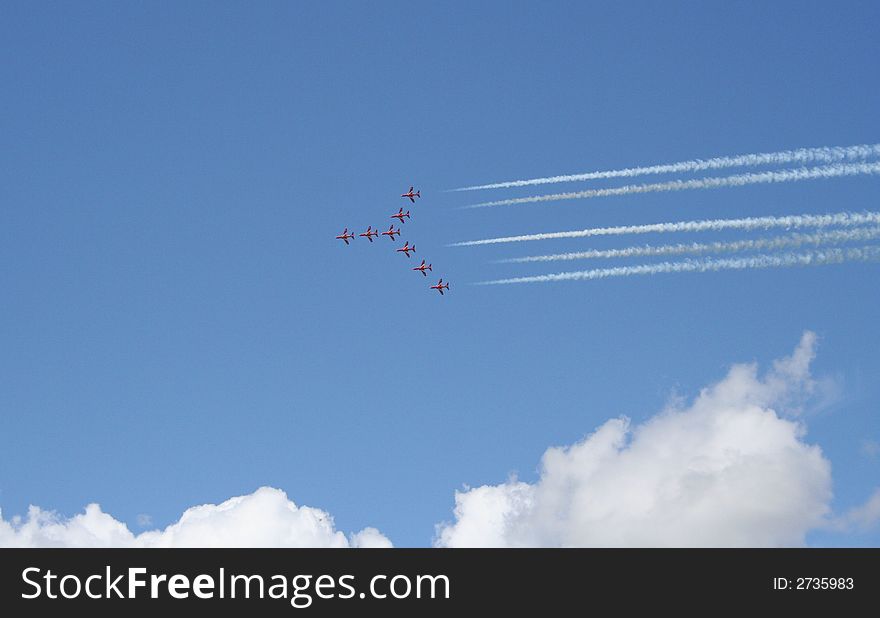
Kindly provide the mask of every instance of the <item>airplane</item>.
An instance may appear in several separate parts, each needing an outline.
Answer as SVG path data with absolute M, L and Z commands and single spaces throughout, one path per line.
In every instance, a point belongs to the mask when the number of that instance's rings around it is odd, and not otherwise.
M 431 286 L 430 285 L 430 289 L 435 289 L 439 291 L 442 296 L 443 294 L 443 290 L 444 288 L 448 290 L 449 289 L 449 285 L 448 281 L 444 286 L 443 281 L 441 277 L 437 285 Z
M 399 219 L 402 224 L 404 222 L 404 218 L 410 218 L 410 213 L 408 210 L 405 214 L 403 211 L 403 208 L 400 208 L 399 212 L 393 215 L 391 215 L 391 218 L 395 218 Z
M 415 199 L 413 198 L 420 197 L 420 191 L 413 192 L 414 187 L 410 186 L 408 193 L 401 194 L 401 197 L 405 197 L 410 198 L 411 202 L 415 203 Z
M 348 233 L 348 232 L 347 228 L 345 228 L 342 234 L 337 236 L 336 235 L 336 239 L 340 239 L 344 241 L 347 246 L 349 243 L 349 239 L 352 239 L 356 236 L 352 233 Z
M 409 246 L 408 241 L 406 241 L 404 247 L 398 249 L 395 251 L 405 253 L 407 257 L 410 257 L 409 251 L 415 252 L 415 245 Z
M 426 264 L 425 260 L 423 259 L 420 266 L 412 268 L 412 270 L 416 270 L 420 271 L 426 278 L 427 275 L 425 271 L 428 270 L 432 270 L 432 265 L 430 264 Z
M 400 235 L 400 230 L 394 230 L 394 225 L 392 224 L 389 229 L 388 231 L 382 232 L 382 235 L 388 235 L 392 241 L 394 240 L 394 236 L 395 234 Z
M 373 242 L 372 238 L 373 236 L 378 237 L 379 234 L 377 230 L 371 230 L 371 226 L 368 226 L 368 227 L 365 233 L 362 233 L 358 235 L 362 237 L 367 237 L 370 242 Z

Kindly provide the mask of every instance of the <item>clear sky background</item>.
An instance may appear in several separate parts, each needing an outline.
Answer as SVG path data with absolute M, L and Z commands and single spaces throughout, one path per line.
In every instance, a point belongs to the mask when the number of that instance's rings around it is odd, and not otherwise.
M 647 420 L 675 394 L 691 398 L 738 362 L 767 362 L 790 353 L 807 328 L 820 336 L 814 374 L 835 380 L 837 395 L 805 414 L 806 442 L 819 445 L 832 464 L 836 513 L 858 506 L 880 483 L 880 457 L 865 445 L 880 439 L 880 270 L 873 264 L 491 287 L 466 285 L 480 280 L 595 266 L 491 264 L 503 257 L 631 244 L 632 239 L 571 240 L 515 246 L 450 248 L 450 242 L 493 236 L 674 220 L 877 209 L 880 183 L 872 176 L 474 210 L 457 209 L 468 203 L 538 191 L 443 192 L 462 185 L 799 147 L 880 142 L 879 3 L 869 2 L 412 3 L 4 2 L 0 10 L 0 507 L 7 518 L 34 504 L 71 516 L 93 501 L 138 532 L 139 513 L 164 527 L 193 504 L 216 503 L 266 485 L 283 489 L 296 503 L 326 508 L 344 531 L 375 525 L 397 545 L 430 545 L 436 523 L 451 519 L 456 488 L 502 483 L 512 473 L 533 482 L 541 455 L 551 445 L 572 444 L 613 416 Z M 419 248 L 409 261 L 385 238 L 346 247 L 333 238 L 344 228 L 387 227 L 400 205 L 414 212 L 401 237 Z M 818 545 L 878 545 L 877 529 L 860 533 L 813 532 L 808 541 Z M 408 270 L 423 258 L 434 264 L 433 280 Z M 424 196 L 415 206 L 397 196 L 412 183 Z M 444 298 L 427 288 L 440 276 L 453 283 Z

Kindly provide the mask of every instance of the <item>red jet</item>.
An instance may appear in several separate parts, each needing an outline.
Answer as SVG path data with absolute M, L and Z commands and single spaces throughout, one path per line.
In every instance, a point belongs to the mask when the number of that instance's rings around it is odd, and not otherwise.
M 348 232 L 347 228 L 345 228 L 342 234 L 337 236 L 336 235 L 336 239 L 340 239 L 344 241 L 347 246 L 349 243 L 349 239 L 353 239 L 355 237 L 353 233 L 348 233 Z
M 431 264 L 426 264 L 425 260 L 423 259 L 420 266 L 412 268 L 412 270 L 416 270 L 419 271 L 426 277 L 427 275 L 425 271 L 428 270 L 432 270 L 432 268 Z
M 370 242 L 373 242 L 373 236 L 378 237 L 379 234 L 377 230 L 372 230 L 370 225 L 365 232 L 358 235 L 362 237 L 367 237 Z
M 391 215 L 391 218 L 397 218 L 402 223 L 400 224 L 404 223 L 404 218 L 410 218 L 410 213 L 408 210 L 405 214 L 403 211 L 403 208 L 400 208 L 399 212 L 393 215 Z
M 430 285 L 430 289 L 435 289 L 439 291 L 442 296 L 444 287 L 447 291 L 449 289 L 449 285 L 448 281 L 444 286 L 443 281 L 441 277 L 437 285 L 431 286 Z
M 400 195 L 402 196 L 400 197 L 405 197 L 410 198 L 411 202 L 415 203 L 415 199 L 416 197 L 420 197 L 420 191 L 413 192 L 413 187 L 411 186 L 408 192 Z
M 388 235 L 392 241 L 394 240 L 394 236 L 395 234 L 400 235 L 400 230 L 394 230 L 394 225 L 392 224 L 389 229 L 388 231 L 382 232 L 382 235 Z
M 411 257 L 409 253 L 410 251 L 414 253 L 415 251 L 415 245 L 409 246 L 408 241 L 406 241 L 404 247 L 397 249 L 396 252 L 401 252 L 405 253 L 407 257 Z

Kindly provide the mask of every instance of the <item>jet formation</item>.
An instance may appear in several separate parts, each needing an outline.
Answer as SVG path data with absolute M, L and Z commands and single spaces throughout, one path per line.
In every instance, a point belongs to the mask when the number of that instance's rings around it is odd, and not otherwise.
M 393 243 L 395 235 L 399 236 L 401 232 L 401 227 L 396 228 L 393 223 L 389 229 L 380 233 L 370 225 L 365 232 L 356 235 L 367 238 L 372 244 L 374 238 L 378 238 L 380 235 L 389 237 Z M 402 207 L 389 217 L 398 220 L 401 226 L 405 223 L 405 219 L 411 219 L 411 214 L 408 209 L 405 213 Z M 402 246 L 394 251 L 405 254 L 408 259 L 416 250 L 416 246 L 407 240 Z M 341 234 L 335 237 L 339 240 L 343 240 L 347 247 L 356 236 L 354 232 L 349 232 L 347 226 Z M 433 272 L 432 265 L 423 259 L 420 265 L 411 269 L 419 272 L 427 278 L 427 271 Z M 408 198 L 414 205 L 416 198 L 420 198 L 420 191 L 415 191 L 412 185 L 407 192 L 400 195 L 404 198 Z M 429 289 L 436 290 L 444 296 L 444 289 L 449 291 L 449 282 L 444 283 L 441 277 L 436 285 L 429 286 Z

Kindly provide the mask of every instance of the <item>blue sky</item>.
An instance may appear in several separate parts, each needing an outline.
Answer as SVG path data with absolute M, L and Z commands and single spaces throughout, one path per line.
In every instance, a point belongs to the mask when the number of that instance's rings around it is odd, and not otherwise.
M 873 3 L 378 3 L 6 3 L 0 9 L 0 136 L 0 419 L 0 504 L 5 518 L 35 504 L 71 516 L 92 501 L 137 531 L 139 513 L 164 527 L 192 504 L 215 503 L 266 485 L 283 489 L 296 502 L 329 510 L 343 531 L 376 525 L 398 545 L 428 545 L 438 522 L 451 519 L 456 488 L 502 483 L 512 472 L 530 482 L 547 447 L 572 443 L 621 413 L 641 422 L 661 410 L 673 394 L 692 397 L 738 362 L 768 362 L 790 353 L 807 328 L 820 337 L 813 373 L 835 380 L 837 396 L 805 415 L 806 442 L 819 445 L 832 465 L 835 512 L 859 506 L 880 483 L 880 458 L 862 452 L 864 440 L 880 441 L 880 341 L 877 264 L 492 287 L 466 285 L 483 279 L 564 270 L 553 265 L 490 264 L 491 259 L 623 244 L 619 239 L 557 241 L 537 247 L 446 247 L 456 241 L 492 236 L 686 219 L 876 209 L 880 186 L 873 176 L 476 210 L 457 209 L 475 199 L 535 192 L 445 193 L 469 184 L 790 148 L 879 142 L 878 6 Z M 419 247 L 413 259 L 394 253 L 387 238 L 344 246 L 333 238 L 344 228 L 386 227 L 401 204 L 414 212 L 401 237 Z M 822 545 L 878 545 L 877 529 L 862 533 L 813 532 L 808 541 Z M 453 288 L 441 299 L 412 268 L 424 256 Z M 412 207 L 397 196 L 412 183 L 424 196 Z

